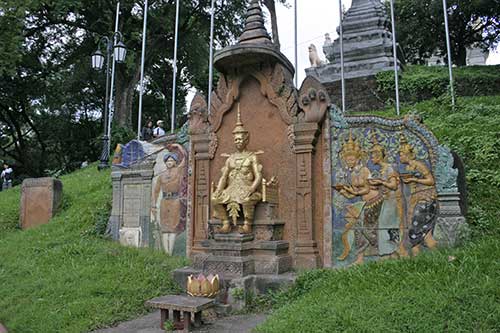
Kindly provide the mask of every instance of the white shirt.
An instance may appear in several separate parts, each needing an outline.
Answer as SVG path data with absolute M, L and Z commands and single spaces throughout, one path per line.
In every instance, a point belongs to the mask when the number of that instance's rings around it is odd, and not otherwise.
M 9 167 L 9 168 L 3 170 L 1 174 L 0 178 L 5 179 L 6 175 L 11 173 L 13 172 L 12 168 Z
M 154 128 L 153 132 L 153 136 L 155 137 L 159 137 L 164 135 L 167 133 L 162 129 L 164 128 L 159 127 L 155 127 L 157 128 Z

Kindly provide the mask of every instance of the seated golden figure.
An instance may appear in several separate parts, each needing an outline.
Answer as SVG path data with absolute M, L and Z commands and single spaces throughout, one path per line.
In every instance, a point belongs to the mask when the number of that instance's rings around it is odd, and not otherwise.
M 239 228 L 240 233 L 248 234 L 252 232 L 252 225 L 256 203 L 262 199 L 261 193 L 257 191 L 262 181 L 262 166 L 258 163 L 257 155 L 263 152 L 253 152 L 245 150 L 249 140 L 249 133 L 243 126 L 238 104 L 237 124 L 232 132 L 234 141 L 237 151 L 231 154 L 222 154 L 222 156 L 227 157 L 225 164 L 221 171 L 222 175 L 215 190 L 212 194 L 211 199 L 214 213 L 214 217 L 222 220 L 222 226 L 219 230 L 220 233 L 227 233 L 231 232 L 231 226 L 228 218 L 231 217 L 233 224 L 237 226 L 237 219 L 240 215 L 240 206 L 242 207 L 244 220 L 243 226 Z

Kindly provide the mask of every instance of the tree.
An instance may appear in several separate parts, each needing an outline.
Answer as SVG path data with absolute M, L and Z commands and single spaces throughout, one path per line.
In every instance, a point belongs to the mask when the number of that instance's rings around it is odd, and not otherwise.
M 90 70 L 90 56 L 95 50 L 100 36 L 112 34 L 115 6 L 111 1 L 89 0 L 56 0 L 52 1 L 30 0 L 21 2 L 16 0 L 0 0 L 0 159 L 7 159 L 16 166 L 17 174 L 35 176 L 70 171 L 84 160 L 96 160 L 100 151 L 99 137 L 102 133 L 102 111 L 104 104 L 105 76 Z M 152 0 L 149 4 L 146 68 L 147 82 L 145 100 L 145 114 L 164 119 L 169 123 L 171 93 L 175 0 Z M 181 18 L 179 26 L 178 73 L 178 89 L 176 95 L 179 120 L 183 117 L 185 95 L 189 86 L 193 86 L 206 93 L 208 77 L 208 41 L 210 17 L 209 12 L 210 0 L 182 0 L 181 5 Z M 131 120 L 136 113 L 137 85 L 139 77 L 143 3 L 126 0 L 121 2 L 120 30 L 128 49 L 128 55 L 125 65 L 117 65 L 116 90 L 116 124 L 132 127 Z M 224 1 L 215 12 L 216 27 L 215 32 L 216 42 L 222 47 L 235 40 L 242 27 L 242 17 L 246 4 L 244 0 Z
M 438 50 L 442 55 L 446 55 L 446 43 L 443 8 L 441 0 L 395 0 L 395 7 L 396 31 L 399 44 L 402 45 L 407 63 L 422 63 Z M 466 65 L 466 48 L 476 46 L 486 49 L 495 47 L 500 41 L 500 0 L 448 0 L 447 5 L 453 63 L 460 66 Z
M 264 4 L 269 11 L 271 18 L 271 22 L 272 32 L 273 42 L 279 50 L 280 49 L 279 32 L 278 33 L 277 17 L 276 13 L 275 0 L 262 0 Z M 287 5 L 287 0 L 278 0 L 280 4 Z

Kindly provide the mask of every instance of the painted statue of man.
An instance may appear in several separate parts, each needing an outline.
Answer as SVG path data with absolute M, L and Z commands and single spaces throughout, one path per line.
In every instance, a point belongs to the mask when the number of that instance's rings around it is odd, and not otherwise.
M 211 200 L 214 212 L 214 217 L 222 220 L 222 226 L 219 230 L 220 233 L 231 233 L 230 216 L 235 226 L 237 223 L 237 219 L 240 215 L 240 207 L 242 207 L 244 220 L 244 224 L 238 231 L 245 234 L 251 233 L 255 207 L 257 203 L 262 197 L 261 193 L 257 191 L 262 182 L 262 166 L 258 163 L 257 155 L 263 152 L 252 152 L 246 150 L 249 139 L 249 133 L 243 126 L 238 105 L 237 123 L 232 133 L 237 151 L 231 154 L 223 154 L 227 159 L 222 170 L 222 175 L 219 181 L 216 189 L 212 194 Z
M 176 236 L 178 232 L 178 226 L 181 220 L 181 207 L 180 192 L 183 175 L 183 169 L 184 160 L 180 164 L 178 154 L 171 152 L 164 155 L 163 159 L 166 168 L 159 176 L 156 182 L 153 192 L 153 201 L 152 214 L 158 223 L 161 234 L 161 242 L 166 252 L 172 255 Z M 157 211 L 158 203 L 157 205 L 158 198 L 161 198 L 159 205 L 159 215 Z

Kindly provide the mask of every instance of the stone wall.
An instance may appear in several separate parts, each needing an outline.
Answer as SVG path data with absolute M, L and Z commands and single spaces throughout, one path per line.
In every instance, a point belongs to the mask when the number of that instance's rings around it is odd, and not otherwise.
M 377 90 L 377 84 L 375 76 L 369 76 L 365 77 L 359 77 L 345 80 L 346 108 L 349 112 L 363 112 L 381 109 L 385 108 L 385 98 L 388 96 L 380 96 Z M 342 96 L 341 81 L 336 81 L 334 82 L 323 83 L 329 94 L 333 104 L 342 107 Z

